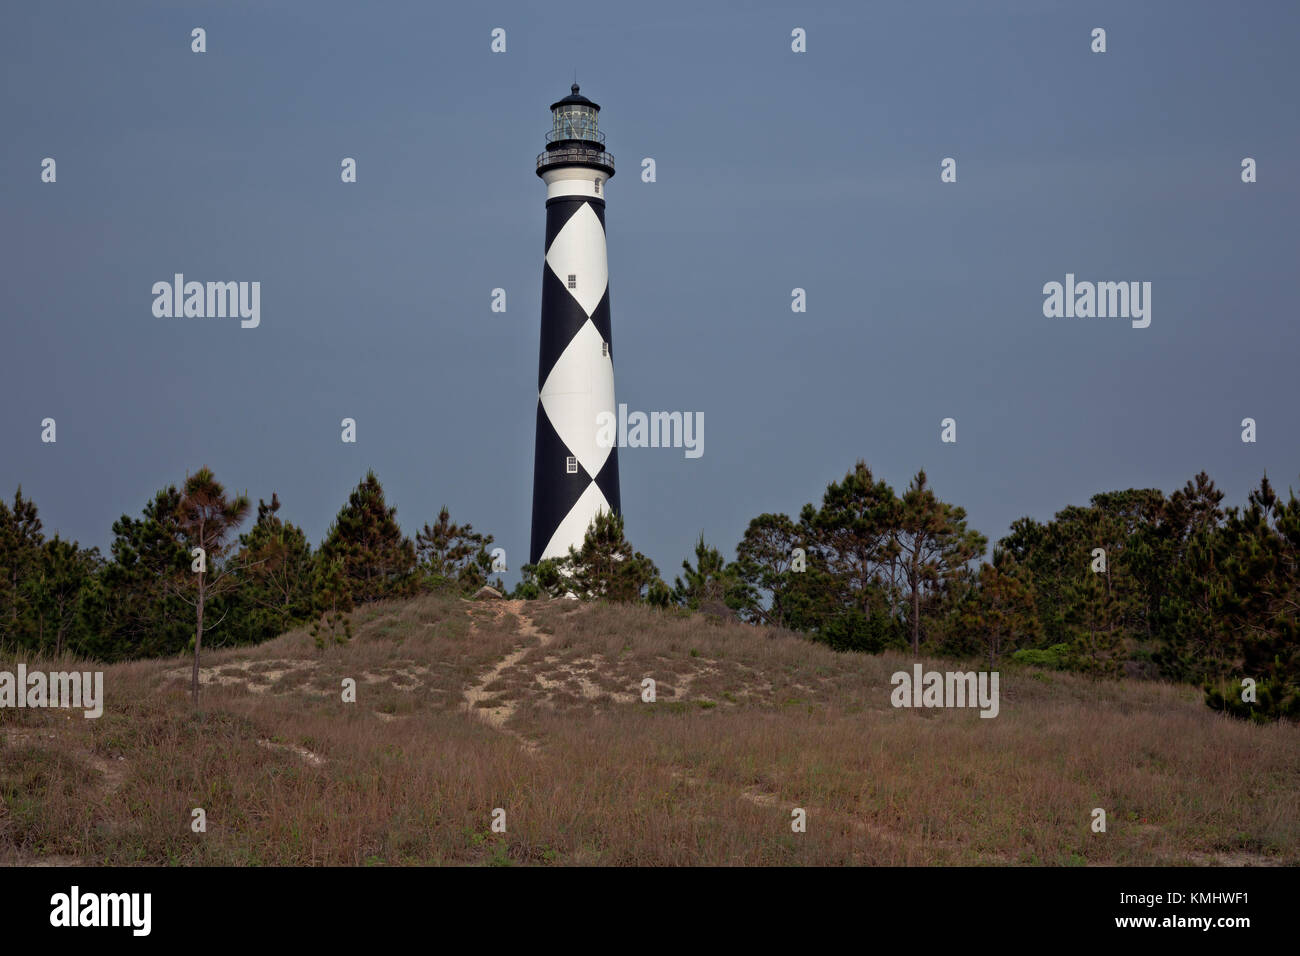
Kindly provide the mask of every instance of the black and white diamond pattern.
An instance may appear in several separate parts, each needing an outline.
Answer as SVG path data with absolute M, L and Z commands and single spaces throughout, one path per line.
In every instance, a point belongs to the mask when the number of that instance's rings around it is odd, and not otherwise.
M 530 562 L 567 555 L 570 546 L 579 547 L 597 511 L 620 511 L 616 448 L 598 442 L 597 420 L 601 412 L 616 413 L 615 403 L 603 200 L 575 196 L 553 198 L 547 202 L 547 242 L 543 283 L 532 536 Z

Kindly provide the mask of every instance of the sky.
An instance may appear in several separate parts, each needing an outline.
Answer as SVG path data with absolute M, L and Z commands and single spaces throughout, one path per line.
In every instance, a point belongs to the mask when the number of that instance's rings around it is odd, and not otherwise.
M 108 549 L 113 521 L 205 464 L 231 489 L 284 503 L 281 514 L 318 542 L 356 483 L 373 468 L 411 537 L 444 506 L 505 548 L 512 582 L 529 548 L 546 189 L 533 171 L 556 101 L 575 79 L 596 103 L 616 168 L 606 212 L 617 400 L 630 409 L 704 414 L 704 455 L 663 448 L 619 449 L 626 536 L 671 580 L 700 533 L 728 555 L 757 514 L 798 511 L 862 460 L 900 492 L 918 469 L 993 542 L 1021 515 L 1043 519 L 1098 492 L 1140 486 L 1172 491 L 1203 468 L 1239 504 L 1263 474 L 1300 492 L 1300 336 L 1296 323 L 1300 5 L 1280 2 L 698 3 L 222 3 L 6 3 L 0 28 L 0 496 L 21 488 L 38 504 L 46 532 Z M 178 273 L 196 281 L 260 281 L 261 321 L 155 317 L 152 286 Z M 1151 322 L 1045 317 L 1043 285 L 1075 280 L 1151 282 Z M 342 158 L 357 160 L 357 182 L 341 182 Z M 357 442 L 340 441 L 342 418 L 356 419 Z M 956 443 L 941 442 L 941 420 L 956 419 Z M 206 30 L 206 53 L 191 52 L 192 28 Z M 1257 182 L 1242 183 L 1242 158 L 1256 160 Z M 1257 442 L 1241 441 L 1244 417 L 1257 420 Z M 943 159 L 956 160 L 956 182 L 940 182 Z M 792 312 L 792 289 L 805 289 L 807 312 Z M 56 419 L 56 442 L 42 442 L 42 419 Z M 491 311 L 494 288 L 506 289 L 506 312 Z M 42 182 L 43 158 L 56 160 L 56 182 Z M 1106 52 L 1091 52 L 1096 27 L 1106 29 Z M 806 31 L 806 52 L 792 51 L 794 29 Z M 495 28 L 505 30 L 505 53 L 491 51 Z M 645 157 L 655 159 L 655 182 L 640 177 Z

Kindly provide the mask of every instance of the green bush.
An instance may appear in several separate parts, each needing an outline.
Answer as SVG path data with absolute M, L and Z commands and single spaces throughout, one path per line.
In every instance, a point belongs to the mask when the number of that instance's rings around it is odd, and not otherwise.
M 1212 709 L 1224 712 L 1232 716 L 1262 723 L 1284 718 L 1300 719 L 1300 688 L 1267 679 L 1258 682 L 1255 688 L 1256 701 L 1250 702 L 1243 700 L 1243 682 L 1239 679 L 1233 682 L 1226 693 L 1208 683 L 1204 685 L 1206 704 Z
M 1028 648 L 1017 650 L 1011 655 L 1013 660 L 1021 664 L 1060 670 L 1065 670 L 1069 668 L 1071 661 L 1071 649 L 1069 645 L 1064 643 L 1058 643 L 1046 648 L 1040 648 L 1032 649 Z
M 828 645 L 838 651 L 856 651 L 870 653 L 879 653 L 887 648 L 901 648 L 907 646 L 906 634 L 900 621 L 885 615 L 877 614 L 869 616 L 856 608 L 851 608 L 839 612 L 821 625 L 811 636 L 814 640 Z

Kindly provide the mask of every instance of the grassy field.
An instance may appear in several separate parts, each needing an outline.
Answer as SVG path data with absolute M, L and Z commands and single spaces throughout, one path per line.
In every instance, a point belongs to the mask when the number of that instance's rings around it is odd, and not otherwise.
M 790 634 L 643 608 L 552 602 L 468 602 L 455 597 L 430 596 L 362 608 L 351 643 L 319 650 L 304 631 L 259 646 L 205 654 L 201 712 L 189 703 L 189 663 L 182 657 L 105 668 L 106 711 L 97 721 L 59 710 L 0 710 L 0 864 L 300 865 L 507 864 L 1288 865 L 1300 864 L 1300 727 L 1254 726 L 1217 716 L 1191 688 L 1003 668 L 999 717 L 981 720 L 977 710 L 915 710 L 890 707 L 890 674 L 911 668 L 910 657 L 838 654 Z M 26 660 L 29 669 L 64 670 L 74 663 Z M 791 832 L 792 809 L 806 810 L 806 833 Z M 1107 832 L 1091 832 L 1095 807 L 1107 810 Z M 344 678 L 356 680 L 357 703 L 340 698 Z M 657 702 L 640 699 L 646 677 L 656 680 Z M 195 807 L 206 813 L 206 833 L 190 829 Z M 504 809 L 506 833 L 490 829 L 496 808 Z M 953 670 L 953 662 L 928 661 L 927 668 Z

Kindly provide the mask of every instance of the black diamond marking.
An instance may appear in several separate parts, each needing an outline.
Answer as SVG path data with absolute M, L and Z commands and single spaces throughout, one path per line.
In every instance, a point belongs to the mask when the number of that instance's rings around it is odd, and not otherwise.
M 545 252 L 548 253 L 556 237 L 572 216 L 578 212 L 581 207 L 588 203 L 580 198 L 570 199 L 547 204 Z M 603 228 L 603 214 L 598 212 L 601 219 Z
M 544 269 L 542 297 L 542 314 L 539 359 L 538 391 L 542 389 L 550 373 L 574 337 L 588 321 L 585 311 L 556 274 L 547 265 Z M 609 324 L 607 309 L 605 323 Z
M 579 461 L 577 473 L 567 474 L 567 459 L 573 454 L 556 432 L 539 399 L 537 411 L 534 487 L 534 501 L 531 538 L 530 563 L 536 564 L 555 532 L 592 482 L 592 478 Z
M 619 485 L 617 455 L 617 446 L 610 448 L 610 453 L 595 480 L 598 487 L 604 495 L 613 513 L 621 515 L 621 503 Z
M 610 292 L 608 283 L 600 301 L 594 309 L 590 318 L 597 331 L 605 342 L 609 343 L 611 357 L 612 355 L 612 336 L 610 302 Z

